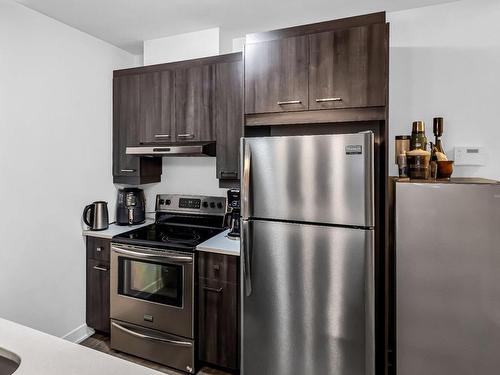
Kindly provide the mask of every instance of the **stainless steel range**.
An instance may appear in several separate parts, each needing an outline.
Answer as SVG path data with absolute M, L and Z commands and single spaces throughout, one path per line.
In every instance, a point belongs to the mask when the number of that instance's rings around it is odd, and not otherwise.
M 111 266 L 111 348 L 157 362 L 187 372 L 194 373 L 195 353 L 194 311 L 195 259 L 194 251 L 197 245 L 222 231 L 226 204 L 224 197 L 183 196 L 177 195 L 158 195 L 156 199 L 156 219 L 154 224 L 116 236 L 112 239 Z

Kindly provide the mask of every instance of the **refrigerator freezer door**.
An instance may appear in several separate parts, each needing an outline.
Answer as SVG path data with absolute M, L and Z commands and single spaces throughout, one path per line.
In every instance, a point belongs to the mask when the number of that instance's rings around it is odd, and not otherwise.
M 396 269 L 397 373 L 406 375 L 439 374 L 468 375 L 472 374 L 491 375 L 500 373 L 500 185 L 420 184 L 397 183 L 396 188 Z
M 343 375 L 374 375 L 373 240 L 373 230 L 369 230 L 253 220 L 243 224 L 242 277 L 242 375 L 330 374 Z M 251 290 L 246 289 L 246 284 L 251 281 Z
M 340 224 L 367 227 L 374 226 L 373 136 L 371 132 L 357 134 L 251 138 L 243 138 L 242 143 L 242 218 L 275 219 L 303 222 Z

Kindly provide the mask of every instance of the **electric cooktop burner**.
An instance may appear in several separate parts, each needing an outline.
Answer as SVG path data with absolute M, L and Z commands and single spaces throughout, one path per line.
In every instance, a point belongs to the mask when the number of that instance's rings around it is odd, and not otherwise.
M 162 241 L 166 243 L 171 243 L 184 244 L 188 246 L 195 246 L 201 242 L 199 242 L 201 235 L 192 229 L 188 229 L 185 231 L 181 231 L 177 232 L 170 227 L 168 227 L 170 233 L 168 233 L 162 237 Z

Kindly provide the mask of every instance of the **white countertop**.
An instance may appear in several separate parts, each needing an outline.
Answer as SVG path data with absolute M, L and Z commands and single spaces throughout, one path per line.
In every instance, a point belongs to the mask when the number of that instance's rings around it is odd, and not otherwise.
M 90 374 L 103 375 L 165 375 L 162 373 L 121 359 L 41 332 L 0 318 L 0 347 L 15 354 L 21 358 L 21 364 L 14 374 L 19 375 L 86 375 Z
M 127 225 L 123 226 L 123 225 L 110 224 L 108 229 L 100 231 L 84 230 L 82 232 L 84 236 L 89 236 L 110 239 L 116 235 L 130 231 L 135 229 L 149 225 L 154 223 L 154 219 L 146 219 L 145 223 L 140 224 L 127 226 Z
M 228 255 L 240 256 L 240 239 L 235 240 L 227 237 L 229 230 L 226 230 L 202 243 L 195 248 L 198 251 L 210 252 Z

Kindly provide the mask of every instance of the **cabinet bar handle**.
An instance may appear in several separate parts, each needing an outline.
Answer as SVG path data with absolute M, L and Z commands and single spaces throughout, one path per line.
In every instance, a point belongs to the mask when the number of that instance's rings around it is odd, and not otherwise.
M 229 172 L 221 171 L 220 173 L 221 177 L 237 177 L 238 175 L 238 173 L 236 172 Z
M 97 265 L 92 268 L 99 271 L 103 271 L 106 272 L 109 270 L 106 268 L 101 266 L 97 266 Z
M 178 134 L 178 137 L 181 138 L 193 138 L 194 136 L 194 134 L 190 133 L 186 133 L 188 134 Z
M 121 172 L 130 173 L 132 173 L 136 171 L 135 169 L 121 169 Z
M 156 133 L 155 138 L 170 138 L 170 135 L 168 134 L 157 134 Z
M 220 288 L 212 288 L 205 286 L 204 285 L 203 290 L 204 290 L 217 293 L 221 293 L 223 292 L 223 288 L 222 287 Z
M 280 105 L 287 105 L 296 104 L 300 104 L 303 102 L 300 100 L 291 100 L 289 101 L 278 101 L 277 104 Z
M 318 103 L 325 102 L 335 102 L 342 101 L 342 98 L 338 97 L 334 97 L 330 98 L 320 98 L 316 99 L 317 104 Z
M 149 340 L 161 342 L 173 345 L 185 347 L 192 347 L 193 345 L 191 342 L 174 340 L 168 339 L 167 338 L 151 336 L 142 334 L 138 332 L 135 332 L 114 322 L 111 322 L 111 325 L 133 336 L 140 337 L 138 338 Z

